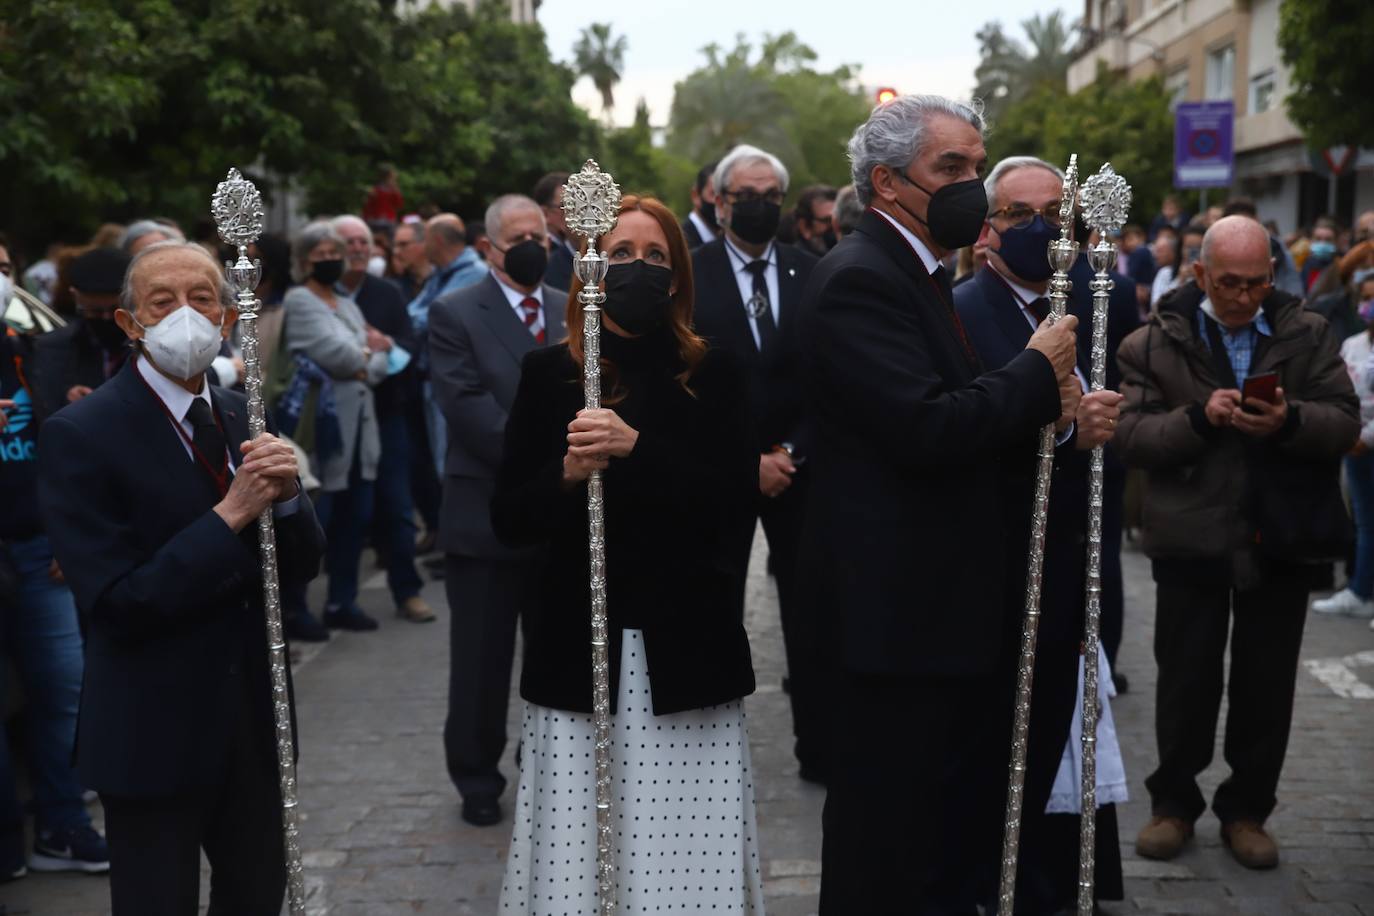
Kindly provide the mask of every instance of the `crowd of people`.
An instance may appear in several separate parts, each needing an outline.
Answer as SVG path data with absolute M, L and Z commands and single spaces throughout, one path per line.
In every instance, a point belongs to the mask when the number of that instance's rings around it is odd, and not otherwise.
M 270 507 L 276 520 L 284 629 L 293 643 L 379 628 L 359 604 L 360 573 L 370 544 L 399 618 L 421 626 L 441 616 L 420 595 L 426 577 L 444 580 L 451 657 L 444 751 L 465 822 L 484 828 L 507 821 L 501 768 L 517 630 L 523 632 L 521 772 L 500 913 L 544 914 L 595 896 L 587 477 L 604 471 L 618 891 L 625 912 L 712 906 L 723 912 L 764 912 L 744 698 L 756 689 L 745 617 L 745 576 L 760 523 L 778 596 L 799 778 L 826 786 L 821 912 L 968 914 L 995 902 L 1039 433 L 1052 424 L 1056 446 L 1024 792 L 1017 913 L 1071 911 L 1077 892 L 1082 652 L 1091 449 L 1105 445 L 1097 896 L 1123 894 L 1115 808 L 1128 792 L 1108 699 L 1129 687 L 1116 668 L 1123 629 L 1122 532 L 1138 528 L 1155 576 L 1158 766 L 1145 782 L 1153 809 L 1136 848 L 1153 859 L 1178 855 L 1207 806 L 1195 779 L 1212 761 L 1229 637 L 1228 777 L 1212 801 L 1227 848 L 1248 868 L 1277 866 L 1279 845 L 1266 831 L 1285 755 L 1308 593 L 1329 586 L 1333 561 L 1349 560 L 1347 587 L 1314 605 L 1321 614 L 1374 615 L 1374 211 L 1347 230 L 1326 217 L 1285 238 L 1243 198 L 1189 217 L 1171 196 L 1149 224 L 1122 227 L 1108 317 L 1107 390 L 1089 390 L 1093 270 L 1079 255 L 1065 319 L 1045 322 L 1064 174 L 1030 155 L 988 163 L 979 108 L 933 96 L 903 96 L 878 106 L 848 142 L 853 184 L 790 189 L 787 165 L 771 152 L 743 144 L 698 171 L 684 219 L 650 196 L 627 195 L 599 250 L 607 260 L 601 342 L 603 407 L 584 410 L 580 245 L 563 220 L 564 171 L 495 196 L 480 219 L 408 210 L 390 166 L 358 210 L 259 238 L 258 332 L 269 433 L 249 440 L 240 329 L 214 240 L 190 240 L 167 218 L 104 226 L 82 247 L 53 246 L 30 266 L 0 237 L 0 304 L 22 288 L 66 321 L 46 334 L 7 329 L 0 358 L 0 605 L 0 670 L 12 663 L 23 691 L 32 850 L 4 731 L 0 729 L 0 882 L 32 869 L 108 871 L 117 916 L 196 912 L 201 848 L 212 864 L 211 912 L 276 913 L 286 887 L 255 519 Z M 91 826 L 89 790 L 102 799 L 106 837 Z M 323 605 L 308 606 L 308 584 L 323 564 Z M 1342 459 L 1355 523 L 1352 530 L 1340 484 Z

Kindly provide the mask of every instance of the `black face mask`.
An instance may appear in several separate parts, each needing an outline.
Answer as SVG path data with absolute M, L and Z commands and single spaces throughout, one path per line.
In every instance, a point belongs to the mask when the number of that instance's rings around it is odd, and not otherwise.
M 604 283 L 606 300 L 603 306 L 608 317 L 629 334 L 639 336 L 651 333 L 659 328 L 667 321 L 672 299 L 671 289 L 673 277 L 670 268 L 648 264 L 640 259 L 629 263 L 612 264 L 608 269 Z
M 780 222 L 781 205 L 761 198 L 734 202 L 732 206 L 730 222 L 730 229 L 747 243 L 763 245 L 775 236 Z
M 116 324 L 112 317 L 85 317 L 84 324 L 92 337 L 104 350 L 116 350 L 122 347 L 128 342 L 128 338 L 124 331 Z
M 543 243 L 534 239 L 527 239 L 503 250 L 503 271 L 516 283 L 523 286 L 534 286 L 542 280 L 548 264 L 548 251 Z
M 716 211 L 716 207 L 715 203 L 702 200 L 699 207 L 699 214 L 711 229 L 719 229 Z
M 344 259 L 331 259 L 313 262 L 311 266 L 311 278 L 317 282 L 327 287 L 332 287 L 340 278 L 344 270 Z
M 980 235 L 983 222 L 986 218 L 988 206 L 983 182 L 976 178 L 941 186 L 933 194 L 901 172 L 895 174 L 930 197 L 926 220 L 920 217 L 898 201 L 898 205 L 910 216 L 928 227 L 934 241 L 947 250 L 954 250 L 972 245 Z

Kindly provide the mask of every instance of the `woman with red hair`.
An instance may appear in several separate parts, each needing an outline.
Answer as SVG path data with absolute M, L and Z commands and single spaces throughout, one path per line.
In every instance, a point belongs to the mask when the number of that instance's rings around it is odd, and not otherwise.
M 505 453 L 491 509 L 495 532 L 511 546 L 540 545 L 547 551 L 539 604 L 527 623 L 521 693 L 526 702 L 520 784 L 500 913 L 596 912 L 595 823 L 586 481 L 593 468 L 603 471 L 613 736 L 612 771 L 618 910 L 628 914 L 696 907 L 718 913 L 763 913 L 750 757 L 741 699 L 755 689 L 748 640 L 731 595 L 729 536 L 756 494 L 758 466 L 740 371 L 726 352 L 711 350 L 692 330 L 693 288 L 689 251 L 673 214 L 655 199 L 626 196 L 615 228 L 597 242 L 609 261 L 602 315 L 603 409 L 582 410 L 583 325 L 576 280 L 568 303 L 568 342 L 529 354 L 507 427 Z

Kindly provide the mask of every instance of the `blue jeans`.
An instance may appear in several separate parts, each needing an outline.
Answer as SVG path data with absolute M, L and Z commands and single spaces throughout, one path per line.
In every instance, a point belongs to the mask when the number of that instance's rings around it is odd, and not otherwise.
M 1357 535 L 1354 563 L 1348 586 L 1351 591 L 1365 601 L 1374 596 L 1374 451 L 1358 456 L 1346 456 L 1345 461 L 1348 486 Z
M 325 568 L 328 576 L 326 608 L 348 611 L 356 606 L 361 555 L 372 515 L 374 496 L 374 482 L 360 479 L 360 461 L 356 451 L 347 489 L 321 493 L 315 503 L 316 515 L 326 535 Z
M 82 800 L 82 787 L 72 766 L 79 701 L 83 674 L 83 645 L 74 598 L 67 586 L 53 581 L 48 573 L 54 556 L 46 536 L 37 537 L 0 546 L 19 574 L 19 592 L 16 604 L 0 606 L 0 710 L 4 708 L 5 662 L 13 659 L 25 693 L 29 759 L 37 830 L 60 830 L 90 825 L 90 819 Z M 0 846 L 16 832 L 22 837 L 23 812 L 16 794 L 16 784 L 4 728 L 0 726 Z
M 397 411 L 379 416 L 381 451 L 375 497 L 375 547 L 386 555 L 388 585 L 397 606 L 418 594 L 423 584 L 414 563 L 417 528 L 414 519 L 410 470 L 412 454 L 408 424 L 404 413 Z

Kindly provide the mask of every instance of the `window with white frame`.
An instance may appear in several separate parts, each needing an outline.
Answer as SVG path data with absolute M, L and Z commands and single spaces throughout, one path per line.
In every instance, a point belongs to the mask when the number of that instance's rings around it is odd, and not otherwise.
M 1234 95 L 1235 46 L 1231 44 L 1208 52 L 1206 61 L 1205 98 L 1209 100 L 1221 100 L 1232 99 Z
M 1248 113 L 1253 114 L 1260 114 L 1273 108 L 1276 102 L 1276 78 L 1275 71 L 1271 68 L 1251 77 L 1250 83 Z

